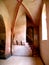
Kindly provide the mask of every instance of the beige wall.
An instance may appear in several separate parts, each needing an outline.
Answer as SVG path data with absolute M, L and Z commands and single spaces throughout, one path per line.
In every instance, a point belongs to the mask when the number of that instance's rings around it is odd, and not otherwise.
M 24 8 L 21 6 L 18 12 L 17 18 L 15 22 L 16 22 L 15 28 L 14 31 L 14 35 L 15 35 L 14 39 L 14 43 L 16 43 L 16 40 L 21 41 L 27 42 L 26 41 L 26 15 L 24 11 Z M 15 0 L 5 0 L 4 2 L 7 8 L 10 15 L 11 21 L 11 23 L 14 17 L 15 11 L 15 10 L 17 3 L 17 1 Z
M 34 29 L 34 43 L 35 47 L 38 47 L 39 45 L 39 38 L 38 37 L 39 33 L 39 29 L 40 28 L 36 27 Z
M 5 23 L 6 35 L 6 39 L 5 43 L 6 41 L 5 45 L 6 43 L 5 54 L 9 54 L 10 53 L 10 49 L 11 37 L 11 33 L 10 28 L 11 30 L 10 18 L 8 11 L 4 3 L 1 1 L 0 4 L 0 15 L 4 16 L 3 17 L 4 23 Z
M 18 14 L 16 19 L 16 23 L 14 31 L 15 34 L 14 41 L 16 44 L 16 39 L 19 43 L 21 41 L 26 42 L 26 15 L 24 11 L 24 8 L 21 6 L 20 6 Z
M 11 25 L 13 18 L 15 11 L 14 13 L 15 9 L 17 3 L 16 0 L 12 1 L 14 0 L 6 0 L 2 2 L 1 0 L 0 5 L 0 13 L 3 17 L 4 23 L 5 23 L 6 33 L 6 42 L 5 53 L 6 55 L 10 53 L 10 49 L 11 41 Z M 15 33 L 15 37 L 14 41 L 19 40 L 17 41 L 22 41 L 26 42 L 26 15 L 25 15 L 23 7 L 21 6 L 19 10 L 18 16 L 17 16 L 15 28 L 14 33 Z M 9 1 L 10 1 L 10 2 L 9 3 Z
M 43 60 L 46 65 L 49 65 L 49 49 L 48 44 L 48 40 L 42 40 L 42 28 L 41 30 L 42 26 L 41 28 L 42 24 L 39 29 L 40 35 L 40 54 Z
M 40 36 L 39 34 L 40 38 L 40 53 L 43 60 L 45 64 L 45 65 L 49 65 L 49 2 L 45 2 L 47 3 L 47 11 L 46 9 L 47 13 L 47 35 L 48 39 L 46 40 L 42 40 L 42 24 L 40 24 L 39 29 Z
M 14 0 L 4 0 L 6 1 L 1 1 L 0 4 L 0 13 L 3 17 L 4 23 L 5 23 L 6 33 L 6 43 L 5 52 L 6 56 L 8 54 L 10 54 L 10 50 L 11 40 L 11 25 L 13 18 L 15 11 L 14 13 L 16 5 L 17 4 L 16 0 L 12 1 Z M 26 42 L 26 15 L 25 15 L 23 7 L 21 6 L 19 10 L 19 12 L 16 20 L 15 31 L 14 29 L 15 36 L 15 40 L 13 41 L 19 40 L 17 41 L 22 41 Z M 10 2 L 9 3 L 9 1 L 10 1 Z
M 15 11 L 15 9 L 17 4 L 17 0 L 3 0 L 3 1 L 7 8 L 10 16 L 11 18 L 11 23 L 14 17 Z
M 41 10 L 42 0 L 34 0 L 36 1 L 30 0 L 23 0 L 22 4 L 23 2 L 23 4 L 27 9 L 29 13 L 34 21 L 33 22 L 37 24 L 38 24 L 40 18 Z M 27 4 L 28 4 L 28 5 L 27 6 Z

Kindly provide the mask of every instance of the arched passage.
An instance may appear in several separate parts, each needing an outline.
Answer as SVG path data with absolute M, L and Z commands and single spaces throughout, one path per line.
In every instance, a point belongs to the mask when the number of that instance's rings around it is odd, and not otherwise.
M 0 57 L 4 56 L 5 52 L 5 46 L 6 34 L 5 26 L 4 21 L 2 15 L 0 15 Z

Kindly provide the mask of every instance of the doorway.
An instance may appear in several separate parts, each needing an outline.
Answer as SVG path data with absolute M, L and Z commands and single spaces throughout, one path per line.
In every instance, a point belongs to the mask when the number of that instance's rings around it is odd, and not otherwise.
M 33 45 L 34 41 L 34 28 L 32 26 L 28 26 L 30 27 L 27 27 L 26 39 L 29 44 L 29 45 Z
M 6 37 L 5 32 L 6 34 L 5 30 L 5 26 L 4 21 L 2 15 L 0 15 L 0 57 L 3 57 L 5 53 L 5 41 Z

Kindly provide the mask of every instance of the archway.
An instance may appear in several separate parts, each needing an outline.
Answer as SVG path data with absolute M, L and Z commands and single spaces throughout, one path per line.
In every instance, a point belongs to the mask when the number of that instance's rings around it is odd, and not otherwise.
M 26 14 L 27 23 L 26 34 L 26 40 L 28 43 L 28 44 L 32 51 L 32 55 L 35 56 L 39 56 L 39 46 L 38 48 L 39 41 L 38 43 L 39 39 L 39 27 L 35 24 L 34 26 L 34 23 L 31 23 L 35 20 L 31 20 Z
M 6 34 L 4 21 L 2 15 L 0 15 L 0 57 L 2 58 L 4 56 L 5 52 L 5 46 Z

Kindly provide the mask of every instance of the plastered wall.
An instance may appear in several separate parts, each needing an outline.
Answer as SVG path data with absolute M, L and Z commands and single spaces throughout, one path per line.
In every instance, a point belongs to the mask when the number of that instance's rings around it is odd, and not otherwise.
M 4 3 L 1 1 L 0 4 L 0 15 L 2 15 L 4 22 L 5 26 L 6 34 L 5 47 L 5 54 L 9 54 L 10 53 L 10 49 L 11 37 L 11 33 L 10 28 L 11 30 L 10 18 L 8 11 Z
M 42 24 L 40 20 L 39 32 L 40 36 L 39 34 L 40 38 L 40 53 L 43 60 L 45 64 L 45 65 L 49 65 L 49 1 L 44 2 L 46 3 L 46 17 L 47 29 L 47 40 L 42 40 Z
M 25 42 L 26 42 L 26 15 L 23 7 L 21 6 L 20 6 L 18 14 L 15 22 L 16 22 L 14 31 L 15 35 L 14 40 L 15 44 L 17 39 L 18 42 L 22 42 L 20 41 Z
M 13 0 L 12 2 L 11 0 L 9 4 L 9 0 L 4 0 L 6 1 L 1 1 L 0 4 L 0 13 L 3 17 L 4 23 L 5 23 L 6 35 L 6 39 L 5 43 L 6 41 L 5 46 L 5 55 L 6 55 L 10 54 L 10 50 L 11 42 L 11 24 L 12 22 L 15 9 L 16 2 L 15 0 L 13 4 Z M 22 41 L 26 42 L 26 16 L 24 12 L 23 7 L 21 6 L 16 20 L 15 31 L 14 30 L 15 36 L 15 40 L 13 41 L 19 40 L 17 41 Z

